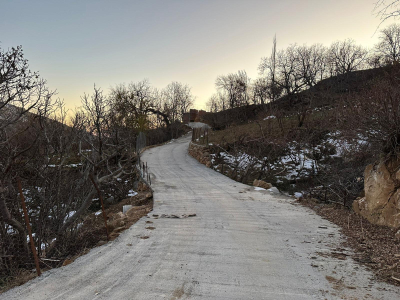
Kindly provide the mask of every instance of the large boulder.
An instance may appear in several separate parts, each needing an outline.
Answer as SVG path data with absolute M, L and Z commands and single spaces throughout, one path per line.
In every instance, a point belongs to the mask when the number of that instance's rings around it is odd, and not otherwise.
M 365 196 L 353 202 L 353 210 L 368 219 L 371 223 L 388 226 L 396 228 L 400 227 L 400 170 L 398 170 L 398 162 L 396 161 L 389 162 L 381 161 L 381 162 L 367 166 L 364 173 L 364 184 Z
M 262 188 L 267 189 L 268 189 L 272 188 L 272 184 L 266 182 L 262 180 L 258 180 L 256 178 L 253 182 L 253 186 Z

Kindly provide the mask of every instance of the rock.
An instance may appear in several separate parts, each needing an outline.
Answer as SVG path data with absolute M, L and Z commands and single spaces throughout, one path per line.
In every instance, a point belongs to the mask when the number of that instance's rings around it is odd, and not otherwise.
M 396 232 L 395 237 L 398 241 L 399 239 L 400 241 L 400 229 Z
M 146 196 L 145 194 L 146 199 L 151 199 L 153 197 L 152 193 L 146 193 Z
M 145 183 L 141 182 L 139 182 L 138 185 L 137 190 L 140 191 L 148 191 L 149 189 L 149 188 Z
M 255 179 L 253 182 L 253 186 L 258 187 L 265 188 L 263 189 L 268 189 L 272 188 L 272 184 L 268 183 L 264 181 Z
M 62 266 L 66 266 L 72 263 L 74 261 L 71 259 L 67 259 L 69 258 L 65 259 L 62 265 Z
M 398 161 L 385 162 L 381 161 L 379 163 L 368 165 L 365 170 L 364 175 L 364 187 L 365 195 L 366 196 L 354 201 L 352 206 L 354 211 L 367 219 L 372 223 L 396 228 L 400 227 L 400 190 L 397 185 L 397 178 L 400 178 L 400 171 L 397 170 Z
M 119 233 L 115 232 L 112 232 L 109 236 L 111 241 L 112 240 L 113 240 L 119 236 Z
M 107 241 L 100 240 L 97 244 L 97 246 L 101 246 L 107 243 Z
M 354 212 L 358 214 L 361 214 L 360 206 L 361 200 L 365 201 L 365 197 L 363 198 L 357 198 L 357 199 L 353 201 L 352 206 Z
M 109 214 L 109 221 L 107 224 L 110 231 L 112 231 L 116 228 L 120 227 L 125 226 L 127 219 L 127 218 L 123 212 L 117 212 L 119 213 Z
M 114 233 L 119 233 L 125 230 L 126 228 L 124 226 L 120 226 L 122 227 L 115 228 L 113 232 Z

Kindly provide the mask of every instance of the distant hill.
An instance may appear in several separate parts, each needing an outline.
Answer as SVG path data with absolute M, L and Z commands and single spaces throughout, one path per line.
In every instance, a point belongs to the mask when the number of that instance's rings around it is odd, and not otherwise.
M 391 73 L 400 71 L 400 66 L 388 66 L 386 67 L 378 68 L 356 71 L 341 75 L 330 77 L 319 82 L 314 86 L 293 96 L 291 100 L 289 96 L 284 96 L 276 101 L 274 107 L 290 111 L 298 109 L 299 106 L 308 105 L 312 108 L 330 106 L 334 106 L 338 100 L 342 99 L 344 95 L 358 94 L 364 91 L 371 89 L 372 82 L 378 80 Z
M 39 115 L 35 114 L 32 110 L 25 113 L 23 108 L 11 104 L 7 104 L 0 109 L 0 125 L 8 122 L 12 123 L 10 125 L 16 126 L 17 124 L 21 124 L 27 121 L 33 121 L 39 119 Z M 42 122 L 47 122 L 53 126 L 63 126 L 69 129 L 69 126 L 62 124 L 55 120 L 50 119 L 46 117 L 42 118 Z M 1 107 L 1 102 L 0 105 Z
M 274 111 L 279 110 L 283 110 L 288 113 L 294 112 L 307 105 L 310 109 L 326 107 L 334 107 L 344 96 L 355 95 L 367 90 L 371 89 L 372 83 L 377 80 L 381 79 L 394 72 L 400 72 L 400 66 L 396 65 L 379 68 L 370 69 L 352 72 L 346 74 L 330 77 L 319 82 L 311 88 L 292 96 L 284 96 L 272 103 L 264 105 L 249 105 L 235 108 L 215 113 L 206 113 L 202 120 L 216 129 L 222 129 L 233 124 L 241 124 L 257 118 L 260 113 L 270 110 Z

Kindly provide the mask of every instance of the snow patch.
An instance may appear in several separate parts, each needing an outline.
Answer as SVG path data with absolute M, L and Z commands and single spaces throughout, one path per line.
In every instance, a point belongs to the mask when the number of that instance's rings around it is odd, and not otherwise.
M 69 211 L 67 215 L 64 219 L 64 223 L 76 213 L 76 211 L 71 211 L 70 212 Z
M 303 194 L 298 192 L 295 192 L 294 195 L 296 198 L 300 198 L 303 197 Z
M 269 192 L 276 193 L 280 193 L 278 189 L 275 187 L 271 187 L 273 188 L 268 189 Z
M 262 120 L 274 119 L 277 117 L 273 115 L 271 115 L 266 117 Z
M 265 191 L 266 189 L 259 187 L 255 187 L 254 190 L 257 191 Z
M 137 195 L 138 193 L 133 190 L 129 190 L 128 193 L 128 197 L 132 197 Z

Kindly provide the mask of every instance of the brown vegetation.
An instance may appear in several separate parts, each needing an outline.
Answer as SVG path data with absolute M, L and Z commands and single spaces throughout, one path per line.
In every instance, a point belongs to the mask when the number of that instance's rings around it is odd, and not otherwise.
M 400 282 L 395 278 L 400 279 L 400 242 L 399 237 L 396 237 L 396 230 L 389 227 L 372 224 L 362 217 L 347 209 L 337 205 L 321 205 L 318 200 L 312 199 L 299 200 L 301 204 L 311 208 L 323 217 L 327 219 L 341 228 L 341 232 L 347 237 L 343 247 L 350 246 L 354 251 L 352 258 L 356 261 L 366 266 L 375 272 L 380 279 L 400 286 Z
M 107 237 L 102 214 L 98 213 L 90 213 L 83 218 L 80 228 L 74 235 L 69 238 L 68 243 L 63 251 L 63 255 L 56 255 L 50 258 L 41 257 L 40 262 L 42 270 L 47 270 L 53 268 L 67 265 L 71 263 L 78 257 L 87 253 L 92 248 L 107 243 Z M 135 223 L 142 217 L 146 215 L 152 210 L 153 204 L 152 198 L 148 191 L 142 191 L 133 197 L 127 198 L 118 203 L 109 206 L 105 211 L 108 222 L 108 227 L 110 234 L 110 240 L 114 240 L 125 230 Z M 16 286 L 18 286 L 36 277 L 34 270 L 22 268 L 10 268 L 11 273 L 3 279 L 0 289 L 0 293 Z M 122 214 L 122 209 L 124 205 L 133 205 L 132 209 L 127 212 L 126 215 Z M 8 267 L 11 267 L 12 257 L 3 257 L 3 260 L 8 258 L 9 262 Z
M 399 135 L 400 87 L 400 70 L 397 64 L 382 68 L 352 72 L 323 80 L 307 90 L 296 94 L 291 100 L 287 95 L 264 107 L 260 105 L 255 117 L 246 118 L 245 109 L 241 107 L 232 109 L 238 114 L 243 113 L 245 121 L 241 122 L 238 115 L 229 119 L 229 114 L 218 113 L 204 118 L 211 124 L 216 124 L 218 130 L 213 131 L 208 138 L 211 144 L 207 147 L 214 169 L 238 181 L 250 184 L 255 180 L 265 180 L 287 193 L 301 192 L 300 201 L 342 228 L 342 232 L 347 236 L 347 243 L 355 250 L 354 259 L 374 270 L 381 279 L 397 284 L 400 277 L 400 244 L 397 221 L 393 223 L 395 228 L 374 225 L 351 210 L 354 199 L 364 197 L 364 171 L 367 165 L 376 162 L 390 170 L 387 183 L 380 182 L 372 186 L 366 181 L 367 186 L 381 196 L 379 204 L 386 209 L 396 205 L 398 184 L 397 178 L 400 143 Z M 389 221 L 399 212 L 395 207 L 387 217 L 387 211 L 381 215 Z M 386 196 L 379 189 L 386 185 L 390 188 Z M 380 216 L 377 211 L 370 211 L 372 217 Z M 379 224 L 390 224 L 384 222 L 379 218 Z M 254 111 L 257 106 L 250 108 Z M 370 197 L 376 198 L 372 193 Z
M 161 92 L 153 88 L 145 81 L 114 87 L 109 95 L 95 86 L 92 93 L 82 95 L 82 106 L 69 118 L 63 102 L 53 97 L 55 93 L 46 87 L 46 82 L 36 73 L 30 71 L 20 46 L 9 50 L 0 49 L 0 286 L 4 285 L 17 274 L 25 274 L 24 270 L 31 270 L 33 265 L 33 254 L 28 245 L 27 231 L 22 212 L 17 182 L 22 181 L 22 193 L 26 201 L 29 222 L 33 232 L 33 240 L 43 268 L 54 266 L 53 261 L 59 261 L 97 243 L 97 238 L 101 231 L 89 217 L 102 206 L 100 199 L 104 200 L 106 208 L 121 203 L 143 182 L 148 184 L 147 167 L 140 160 L 141 150 L 147 145 L 163 143 L 169 139 L 178 137 L 188 130 L 180 122 L 183 113 L 192 104 L 193 98 L 189 87 L 174 81 Z M 132 222 L 123 219 L 124 226 L 117 226 L 120 231 Z M 149 208 L 142 208 L 137 215 L 144 213 Z

